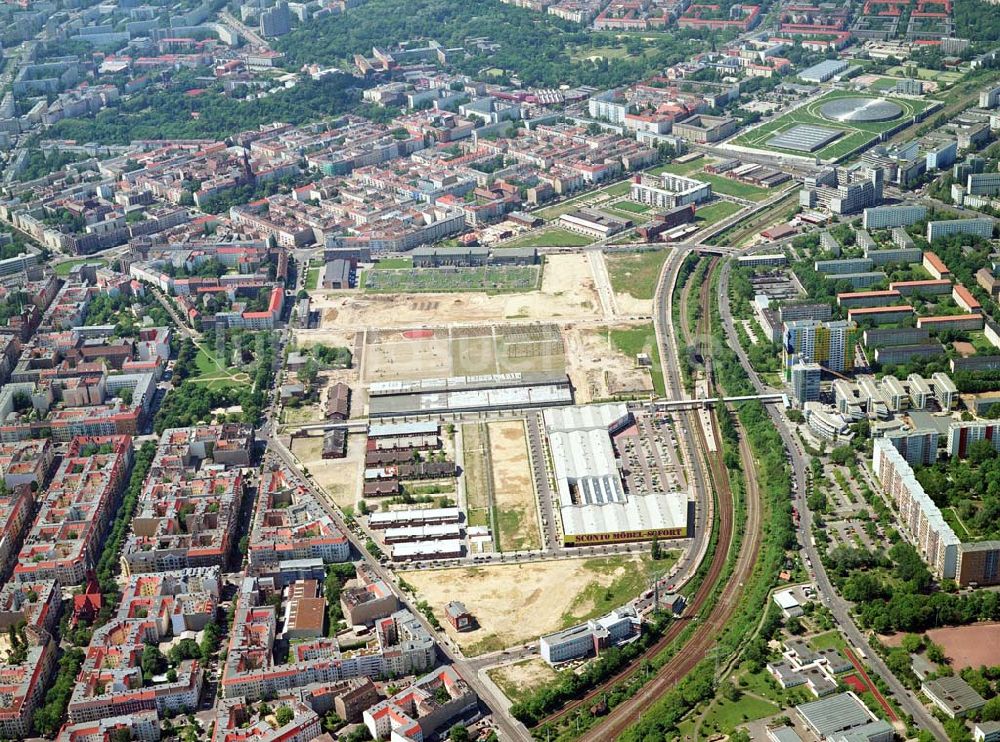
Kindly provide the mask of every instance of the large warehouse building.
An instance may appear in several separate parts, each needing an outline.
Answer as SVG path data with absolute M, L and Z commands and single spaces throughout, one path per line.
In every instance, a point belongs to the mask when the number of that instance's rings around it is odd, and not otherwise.
M 690 537 L 692 529 L 694 507 L 686 492 L 666 492 L 638 495 L 626 491 L 611 437 L 633 424 L 634 419 L 625 404 L 603 404 L 583 407 L 577 406 L 546 410 L 543 414 L 554 467 L 565 546 Z

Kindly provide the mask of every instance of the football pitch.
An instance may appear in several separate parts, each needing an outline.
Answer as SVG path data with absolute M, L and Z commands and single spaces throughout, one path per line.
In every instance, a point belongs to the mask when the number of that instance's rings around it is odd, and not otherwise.
M 421 269 L 392 269 L 366 272 L 364 279 L 364 290 L 369 293 L 435 293 L 481 291 L 493 293 L 534 291 L 539 288 L 541 276 L 541 265 L 518 266 L 444 267 Z
M 809 103 L 776 119 L 744 133 L 733 140 L 733 144 L 756 149 L 808 157 L 815 156 L 823 160 L 837 161 L 876 139 L 883 133 L 911 120 L 938 102 L 931 100 L 915 100 L 893 97 L 888 99 L 902 108 L 902 114 L 893 120 L 876 122 L 854 122 L 838 121 L 824 117 L 820 111 L 823 105 L 838 98 L 879 98 L 850 91 L 832 91 Z M 769 146 L 768 141 L 798 125 L 809 125 L 838 130 L 843 133 L 837 139 L 814 152 L 808 152 Z

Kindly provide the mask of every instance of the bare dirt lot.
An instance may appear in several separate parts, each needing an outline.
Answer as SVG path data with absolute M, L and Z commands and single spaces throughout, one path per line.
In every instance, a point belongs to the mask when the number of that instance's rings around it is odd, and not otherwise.
M 479 327 L 444 327 L 397 330 L 389 329 L 368 332 L 360 364 L 361 379 L 367 383 L 390 380 L 407 380 L 470 375 L 524 372 L 564 373 L 566 363 L 563 340 L 558 326 L 546 323 L 534 325 L 501 325 L 485 324 Z
M 427 601 L 452 639 L 470 656 L 491 652 L 537 639 L 540 635 L 564 628 L 568 620 L 574 621 L 605 609 L 594 598 L 602 599 L 610 592 L 610 600 L 618 605 L 641 591 L 645 579 L 638 559 L 611 558 L 605 561 L 594 559 L 575 559 L 508 565 L 492 565 L 459 569 L 410 571 L 405 573 L 405 580 L 415 588 L 419 597 Z M 462 601 L 478 622 L 478 629 L 468 632 L 455 632 L 444 616 L 444 605 L 453 600 Z
M 535 496 L 528 456 L 527 444 L 524 425 L 522 421 L 495 422 L 488 425 L 495 501 L 500 538 L 501 551 L 512 551 L 536 549 L 541 545 L 535 506 Z
M 364 435 L 349 435 L 347 455 L 344 459 L 322 459 L 322 436 L 296 438 L 292 440 L 291 451 L 312 475 L 319 486 L 324 489 L 336 505 L 343 509 L 355 507 L 360 494 L 360 484 L 364 459 L 365 439 Z
M 547 257 L 540 290 L 514 294 L 489 294 L 481 292 L 455 293 L 388 294 L 373 295 L 356 293 L 348 294 L 318 291 L 312 293 L 313 304 L 321 316 L 321 330 L 359 330 L 365 327 L 399 327 L 512 319 L 566 321 L 597 317 L 601 307 L 586 255 L 555 255 Z
M 926 632 L 927 636 L 935 643 L 943 647 L 945 655 L 951 659 L 951 665 L 956 672 L 968 667 L 991 666 L 1000 665 L 1000 623 L 992 622 L 956 627 L 933 629 Z
M 649 393 L 653 388 L 649 370 L 636 367 L 634 359 L 624 354 L 609 340 L 608 331 L 616 328 L 569 327 L 564 329 L 568 373 L 573 383 L 577 403 L 582 404 L 615 396 Z

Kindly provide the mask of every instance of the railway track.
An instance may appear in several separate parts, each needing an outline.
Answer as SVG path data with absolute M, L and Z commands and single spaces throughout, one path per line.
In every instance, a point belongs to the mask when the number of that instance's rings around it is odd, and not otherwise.
M 739 554 L 730 576 L 708 615 L 699 621 L 696 631 L 660 671 L 636 695 L 619 705 L 599 724 L 581 738 L 587 742 L 597 742 L 617 738 L 709 655 L 718 635 L 735 613 L 746 582 L 751 574 L 759 552 L 761 536 L 761 503 L 755 477 L 747 476 L 746 521 Z M 688 610 L 689 615 L 698 616 L 723 574 L 734 541 L 735 507 L 727 469 L 722 461 L 722 447 L 717 424 L 711 429 L 715 440 L 715 453 L 709 453 L 703 427 L 694 419 L 694 413 L 688 413 L 690 429 L 696 430 L 709 465 L 709 475 L 715 492 L 719 522 L 719 535 L 709 570 Z M 703 337 L 710 336 L 711 306 L 710 281 L 705 280 L 700 287 L 700 305 L 702 309 L 697 332 Z M 689 279 L 681 296 L 681 326 L 688 344 L 692 341 L 688 313 L 688 298 L 692 284 Z M 741 460 L 752 464 L 753 459 L 745 437 L 740 437 Z M 714 258 L 705 276 L 710 275 L 719 259 Z M 679 631 L 681 621 L 670 627 Z

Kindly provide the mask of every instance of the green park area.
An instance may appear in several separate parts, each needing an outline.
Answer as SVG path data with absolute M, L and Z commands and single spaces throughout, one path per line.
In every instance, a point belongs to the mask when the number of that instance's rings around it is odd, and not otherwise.
M 698 208 L 696 212 L 696 220 L 700 226 L 709 226 L 715 223 L 733 215 L 740 211 L 742 207 L 738 204 L 728 201 L 718 200 L 705 206 Z
M 611 198 L 628 194 L 631 188 L 631 182 L 626 179 L 597 190 L 590 190 L 534 212 L 537 216 L 547 221 L 551 221 L 569 212 L 592 205 L 599 206 Z
M 220 390 L 229 387 L 243 387 L 250 383 L 250 378 L 248 374 L 237 367 L 224 365 L 216 356 L 203 347 L 199 347 L 195 360 L 195 366 L 198 373 L 192 379 L 195 383 L 204 384 L 213 390 Z
M 615 329 L 610 331 L 610 339 L 619 351 L 630 358 L 634 358 L 640 353 L 648 353 L 652 361 L 651 376 L 655 393 L 661 397 L 665 395 L 665 385 L 659 352 L 654 329 L 652 323 L 624 329 Z
M 53 269 L 56 275 L 63 278 L 67 276 L 77 266 L 88 264 L 95 264 L 103 267 L 108 265 L 108 261 L 100 258 L 82 258 L 67 261 L 56 264 Z

